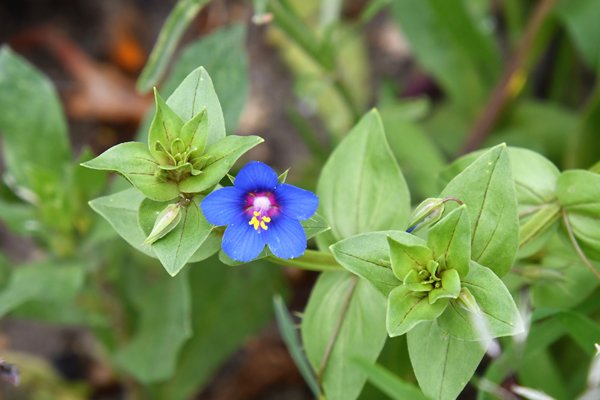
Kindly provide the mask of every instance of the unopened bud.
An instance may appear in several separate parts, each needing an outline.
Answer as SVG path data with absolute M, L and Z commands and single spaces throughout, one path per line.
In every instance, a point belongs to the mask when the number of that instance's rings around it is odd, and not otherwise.
M 146 244 L 152 244 L 166 235 L 177 226 L 181 219 L 181 208 L 178 203 L 168 205 L 162 212 L 160 212 L 157 217 L 154 226 L 152 230 L 144 242 Z
M 476 300 L 469 290 L 464 286 L 461 290 L 457 300 L 460 306 L 473 313 L 476 314 L 480 313 L 481 311 Z
M 428 198 L 419 204 L 412 214 L 409 226 L 406 232 L 410 233 L 425 226 L 432 225 L 440 219 L 444 211 L 445 205 L 445 200 L 438 198 Z

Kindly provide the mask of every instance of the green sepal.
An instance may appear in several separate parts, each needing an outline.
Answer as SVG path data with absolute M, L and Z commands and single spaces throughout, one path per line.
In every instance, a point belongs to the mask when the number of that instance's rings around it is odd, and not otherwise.
M 450 305 L 437 321 L 441 330 L 461 340 L 483 340 L 503 336 L 511 336 L 522 332 L 524 328 L 518 309 L 510 293 L 500 278 L 490 269 L 472 261 L 468 275 L 462 279 L 462 286 L 467 289 L 475 300 L 482 313 L 476 313 L 470 312 L 457 301 L 452 300 Z
M 229 171 L 238 158 L 252 148 L 264 141 L 263 139 L 257 136 L 241 136 L 231 135 L 213 144 L 208 145 L 205 152 L 210 158 L 204 167 L 201 174 L 194 176 L 190 176 L 179 182 L 179 189 L 184 193 L 198 193 L 206 191 L 215 186 Z
M 92 160 L 83 163 L 80 165 L 93 169 L 115 171 L 121 174 L 147 197 L 156 201 L 169 201 L 179 196 L 179 190 L 176 183 L 159 179 L 156 174 L 159 171 L 158 164 L 153 158 L 146 145 L 138 142 L 125 142 L 112 147 Z
M 433 252 L 426 246 L 425 242 L 421 239 L 411 235 L 415 239 L 399 241 L 394 238 L 388 238 L 388 243 L 390 252 L 391 268 L 397 278 L 403 280 L 410 271 L 411 270 L 420 270 L 427 269 L 428 262 L 433 259 Z
M 180 137 L 185 144 L 199 153 L 201 154 L 205 151 L 208 135 L 208 115 L 205 107 L 192 118 L 184 124 L 181 130 Z
M 388 301 L 386 324 L 387 331 L 390 337 L 400 336 L 409 331 L 421 322 L 434 320 L 442 314 L 448 305 L 448 299 L 441 299 L 433 304 L 429 303 L 427 294 L 414 292 L 403 285 L 391 291 Z
M 181 119 L 166 103 L 155 88 L 154 90 L 156 109 L 154 117 L 151 124 L 148 136 L 148 147 L 153 157 L 161 164 L 168 164 L 169 160 L 163 152 L 157 150 L 157 142 L 161 144 L 162 148 L 167 149 L 171 149 L 171 144 L 175 139 L 179 137 L 183 122 Z
M 454 269 L 450 269 L 442 272 L 441 275 L 441 285 L 439 288 L 435 287 L 429 292 L 428 297 L 430 304 L 434 304 L 440 299 L 455 299 L 459 296 L 461 289 L 461 283 L 459 273 Z
M 455 269 L 461 277 L 467 276 L 471 252 L 471 239 L 469 218 L 465 205 L 461 205 L 444 217 L 430 229 L 427 242 L 433 253 L 435 260 L 442 258 L 445 262 L 445 269 Z

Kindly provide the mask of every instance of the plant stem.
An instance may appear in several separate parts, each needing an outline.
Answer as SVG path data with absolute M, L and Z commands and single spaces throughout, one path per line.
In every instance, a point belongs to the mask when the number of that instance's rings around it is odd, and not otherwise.
M 585 254 L 579 245 L 574 235 L 567 213 L 563 209 L 562 215 L 564 224 L 567 231 L 568 236 L 574 248 L 581 260 L 584 264 L 595 276 L 600 281 L 600 272 L 594 267 Z
M 268 258 L 272 263 L 283 266 L 313 271 L 337 271 L 341 270 L 341 266 L 336 261 L 334 257 L 329 253 L 313 250 L 306 250 L 304 255 L 295 259 L 281 259 L 274 256 L 269 256 Z
M 322 42 L 313 32 L 309 26 L 291 10 L 291 7 L 280 0 L 272 0 L 269 4 L 269 11 L 274 15 L 274 21 L 281 30 L 289 37 L 324 70 L 333 74 L 333 86 L 355 122 L 361 117 L 361 111 L 356 105 L 349 88 L 340 78 L 336 71 L 336 64 L 333 52 L 329 51 L 324 47 Z
M 349 288 L 343 301 L 341 310 L 332 334 L 330 338 L 320 364 L 319 370 L 317 376 L 319 383 L 322 383 L 323 376 L 332 352 L 337 339 L 350 304 L 351 299 L 355 289 L 358 283 L 358 277 L 354 276 Z
M 510 61 L 509 62 L 501 79 L 493 90 L 483 112 L 477 120 L 467 138 L 467 140 L 461 151 L 461 155 L 467 153 L 479 148 L 493 128 L 501 113 L 509 101 L 515 98 L 521 90 L 526 80 L 529 71 L 526 65 L 526 58 L 533 46 L 535 37 L 536 37 L 544 21 L 554 5 L 555 0 L 539 0 L 528 22 L 524 35 Z

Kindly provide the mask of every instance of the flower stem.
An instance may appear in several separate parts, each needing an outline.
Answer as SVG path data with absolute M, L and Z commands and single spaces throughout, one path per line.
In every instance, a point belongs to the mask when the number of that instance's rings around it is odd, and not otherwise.
M 295 259 L 283 259 L 273 256 L 269 256 L 268 260 L 275 264 L 283 266 L 296 268 L 305 270 L 318 271 L 337 271 L 341 270 L 341 266 L 336 262 L 333 256 L 329 253 L 313 250 L 306 250 L 304 255 Z
M 594 267 L 585 254 L 579 245 L 575 237 L 569 220 L 566 212 L 563 209 L 562 215 L 564 224 L 569 238 L 574 248 L 581 260 L 588 269 L 594 274 L 596 278 L 600 280 L 600 272 Z

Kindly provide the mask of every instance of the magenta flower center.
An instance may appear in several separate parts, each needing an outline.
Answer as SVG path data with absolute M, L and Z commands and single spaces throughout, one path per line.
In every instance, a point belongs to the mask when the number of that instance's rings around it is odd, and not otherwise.
M 248 223 L 250 225 L 258 232 L 268 229 L 268 225 L 271 221 L 271 217 L 279 213 L 279 206 L 276 201 L 273 193 L 269 192 L 249 192 L 246 198 L 246 202 L 245 211 L 251 218 Z

